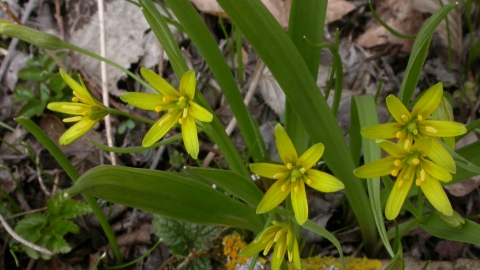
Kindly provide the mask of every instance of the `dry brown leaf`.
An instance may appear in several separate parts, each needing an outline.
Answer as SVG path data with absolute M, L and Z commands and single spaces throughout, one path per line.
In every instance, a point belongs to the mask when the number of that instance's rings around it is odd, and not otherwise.
M 272 14 L 277 20 L 282 27 L 286 29 L 288 25 L 289 16 L 291 4 L 291 0 L 262 0 L 263 3 Z M 344 0 L 329 0 L 327 8 L 326 21 L 327 24 L 334 21 L 342 18 L 346 14 L 350 12 L 357 7 L 353 4 Z M 217 15 L 221 15 L 223 17 L 228 18 L 216 0 L 190 0 L 196 7 L 196 8 L 205 13 Z
M 260 88 L 260 92 L 264 100 L 269 106 L 277 115 L 281 116 L 285 110 L 285 96 L 281 88 L 269 70 L 265 68 L 259 81 Z
M 377 13 L 382 20 L 398 32 L 407 35 L 412 35 L 417 34 L 423 23 L 423 16 L 411 6 L 413 1 L 409 0 L 406 1 L 392 0 L 387 1 L 377 1 L 375 8 Z M 377 22 L 376 21 L 374 26 L 367 29 L 356 41 L 363 47 L 368 48 L 386 44 L 401 44 L 402 46 L 401 50 L 405 52 L 410 52 L 414 41 L 413 39 L 403 39 L 395 36 Z
M 435 251 L 441 255 L 441 256 L 450 260 L 456 259 L 457 258 L 461 255 L 464 245 L 464 243 L 451 241 L 449 240 L 445 240 L 447 241 L 440 241 L 437 245 L 435 249 Z

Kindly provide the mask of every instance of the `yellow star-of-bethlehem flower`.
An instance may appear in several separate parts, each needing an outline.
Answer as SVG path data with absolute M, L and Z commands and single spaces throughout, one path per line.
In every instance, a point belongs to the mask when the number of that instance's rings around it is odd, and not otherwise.
M 396 218 L 400 211 L 413 182 L 420 187 L 428 200 L 437 210 L 445 215 L 450 216 L 453 214 L 452 207 L 444 190 L 439 181 L 447 182 L 452 180 L 451 174 L 445 169 L 427 158 L 431 159 L 432 139 L 426 137 L 417 141 L 412 145 L 410 151 L 392 142 L 378 138 L 377 142 L 381 148 L 387 152 L 390 156 L 378 160 L 364 165 L 354 171 L 355 176 L 362 178 L 373 178 L 391 174 L 392 176 L 397 177 L 395 184 L 388 198 L 385 213 L 387 219 L 391 220 Z
M 432 138 L 432 154 L 442 158 L 443 163 L 438 165 L 445 166 L 450 172 L 455 173 L 456 169 L 453 159 L 449 153 L 435 137 L 452 137 L 464 134 L 467 130 L 462 124 L 451 121 L 432 120 L 428 119 L 437 108 L 442 100 L 443 96 L 443 88 L 442 83 L 438 83 L 427 90 L 414 106 L 411 113 L 395 95 L 389 95 L 386 99 L 387 108 L 396 122 L 365 127 L 361 131 L 362 136 L 370 139 L 385 138 L 383 139 L 398 138 L 398 144 L 402 146 L 406 149 L 410 148 L 414 141 L 426 137 Z
M 182 136 L 187 151 L 193 158 L 197 158 L 199 151 L 199 145 L 195 120 L 196 119 L 202 122 L 212 122 L 213 116 L 210 112 L 193 101 L 195 95 L 196 81 L 194 71 L 188 71 L 182 76 L 178 92 L 171 85 L 158 75 L 150 70 L 143 68 L 140 71 L 142 75 L 158 92 L 158 94 L 138 93 L 126 93 L 120 97 L 123 101 L 133 106 L 147 110 L 153 110 L 157 112 L 167 111 L 150 129 L 145 136 L 142 142 L 142 146 L 147 147 L 153 144 L 159 140 L 177 123 L 181 125 Z
M 241 251 L 238 255 L 243 257 L 252 255 L 264 250 L 263 254 L 266 256 L 274 244 L 274 249 L 272 257 L 271 269 L 276 270 L 280 268 L 285 252 L 287 251 L 289 261 L 293 263 L 296 269 L 301 269 L 300 257 L 297 239 L 289 222 L 283 222 L 273 221 L 271 226 L 262 231 L 245 249 Z
M 298 224 L 302 225 L 308 218 L 308 208 L 305 187 L 304 183 L 315 189 L 324 192 L 334 192 L 344 188 L 344 184 L 332 175 L 313 169 L 312 168 L 321 157 L 324 151 L 324 147 L 322 143 L 318 143 L 309 148 L 305 153 L 298 158 L 296 150 L 287 134 L 280 124 L 276 124 L 274 133 L 276 140 L 276 144 L 280 157 L 284 163 L 284 165 L 265 163 L 258 163 L 250 164 L 250 169 L 255 173 L 261 176 L 278 180 L 270 187 L 257 207 L 257 213 L 264 213 L 268 212 L 277 206 L 291 193 L 293 210 Z
M 64 70 L 60 69 L 60 73 L 63 79 L 73 91 L 74 96 L 72 99 L 73 102 L 54 102 L 47 105 L 48 109 L 62 113 L 76 115 L 73 117 L 63 119 L 64 122 L 78 122 L 71 127 L 60 137 L 59 142 L 62 145 L 67 145 L 83 135 L 87 132 L 99 121 L 109 113 L 107 108 L 90 94 L 83 83 L 81 85 L 68 75 Z

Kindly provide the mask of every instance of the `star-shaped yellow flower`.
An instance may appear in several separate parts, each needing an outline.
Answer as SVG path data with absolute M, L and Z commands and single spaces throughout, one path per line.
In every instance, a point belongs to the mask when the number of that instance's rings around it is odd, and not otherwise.
M 429 160 L 432 146 L 432 140 L 428 138 L 422 138 L 414 143 L 409 150 L 387 140 L 378 139 L 377 142 L 390 156 L 378 160 L 364 165 L 354 171 L 355 176 L 362 178 L 372 178 L 391 174 L 393 176 L 398 178 L 388 198 L 385 212 L 387 219 L 391 220 L 396 218 L 400 211 L 413 182 L 421 188 L 426 197 L 437 210 L 445 215 L 450 216 L 453 214 L 452 207 L 444 190 L 439 181 L 447 182 L 452 180 L 451 174 L 444 168 Z
M 289 222 L 280 222 L 274 221 L 272 226 L 269 227 L 263 231 L 242 251 L 238 255 L 243 257 L 252 255 L 264 250 L 263 254 L 266 256 L 274 244 L 274 249 L 272 257 L 271 269 L 276 270 L 280 268 L 285 252 L 287 251 L 289 261 L 293 263 L 296 269 L 300 269 L 301 267 L 299 249 L 297 240 Z
M 431 155 L 442 157 L 443 163 L 437 163 L 446 168 L 453 173 L 456 171 L 453 159 L 449 153 L 435 137 L 453 137 L 466 133 L 466 128 L 461 124 L 451 121 L 432 120 L 428 119 L 437 108 L 442 100 L 443 96 L 443 90 L 442 83 L 438 83 L 430 88 L 418 101 L 410 113 L 399 99 L 393 95 L 389 95 L 386 99 L 386 103 L 389 111 L 396 122 L 365 127 L 361 131 L 362 136 L 370 139 L 385 138 L 383 139 L 398 138 L 398 144 L 402 146 L 406 149 L 410 148 L 414 141 L 426 137 L 432 138 L 432 151 Z
M 305 187 L 304 183 L 315 189 L 324 192 L 334 192 L 344 188 L 344 184 L 332 175 L 313 169 L 312 168 L 321 157 L 324 151 L 324 147 L 322 143 L 318 143 L 309 148 L 305 153 L 298 158 L 296 150 L 287 134 L 279 123 L 277 124 L 274 132 L 277 148 L 284 165 L 265 163 L 260 163 L 250 164 L 250 169 L 255 173 L 261 176 L 269 178 L 278 179 L 268 190 L 257 207 L 257 213 L 264 213 L 268 212 L 277 206 L 290 194 L 291 194 L 293 208 L 297 222 L 301 225 L 308 219 L 308 208 Z
M 60 69 L 60 73 L 63 79 L 73 91 L 74 96 L 72 99 L 73 102 L 55 102 L 47 104 L 47 108 L 53 111 L 69 114 L 76 115 L 76 116 L 64 119 L 62 120 L 65 122 L 77 122 L 60 137 L 59 142 L 62 145 L 67 145 L 86 133 L 100 120 L 108 114 L 107 108 L 93 97 L 91 95 L 83 83 L 81 85 L 68 75 L 64 70 Z
M 159 140 L 177 123 L 181 125 L 182 135 L 187 152 L 196 159 L 199 152 L 199 146 L 195 119 L 204 122 L 212 122 L 213 116 L 210 112 L 193 101 L 195 94 L 196 81 L 194 71 L 188 71 L 182 77 L 180 82 L 179 91 L 177 91 L 161 77 L 152 71 L 144 68 L 142 68 L 140 72 L 145 79 L 158 91 L 158 94 L 136 93 L 127 93 L 121 96 L 121 99 L 131 105 L 146 110 L 152 110 L 159 112 L 167 109 L 167 113 L 158 120 L 147 133 L 142 142 L 143 147 L 147 147 L 153 144 Z

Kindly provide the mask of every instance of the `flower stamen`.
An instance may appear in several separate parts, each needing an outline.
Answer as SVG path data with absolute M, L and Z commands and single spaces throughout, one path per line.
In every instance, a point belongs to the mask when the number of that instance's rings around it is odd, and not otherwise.
M 162 106 L 156 106 L 155 109 L 156 112 L 158 113 L 162 111 Z
M 281 178 L 286 174 L 283 173 L 277 173 L 271 178 L 275 179 L 279 179 Z
M 397 183 L 398 188 L 401 188 L 403 186 L 404 182 L 404 180 L 402 180 L 398 181 L 398 185 Z
M 427 132 L 432 133 L 437 133 L 437 130 L 434 128 L 430 126 L 426 126 L 425 129 Z

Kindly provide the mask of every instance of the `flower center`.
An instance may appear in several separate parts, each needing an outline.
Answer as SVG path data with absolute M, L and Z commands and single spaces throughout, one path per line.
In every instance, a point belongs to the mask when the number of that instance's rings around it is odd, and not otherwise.
M 292 182 L 296 182 L 297 179 L 302 178 L 306 170 L 304 169 L 306 168 L 294 166 L 290 163 L 288 163 L 286 167 L 290 169 L 290 181 Z

